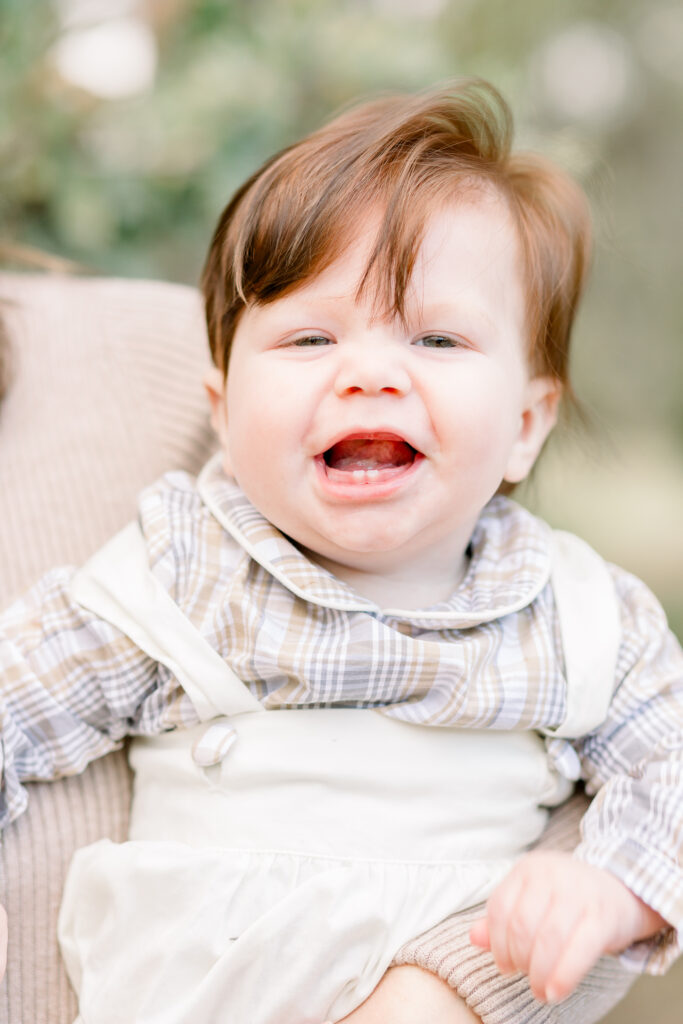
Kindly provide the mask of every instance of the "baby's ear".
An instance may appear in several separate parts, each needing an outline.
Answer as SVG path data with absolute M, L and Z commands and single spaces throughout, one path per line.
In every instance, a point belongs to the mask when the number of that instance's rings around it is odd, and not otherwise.
M 524 406 L 521 417 L 519 435 L 512 448 L 504 477 L 505 481 L 512 484 L 521 482 L 531 470 L 549 434 L 556 423 L 563 385 L 556 378 L 549 377 L 535 377 L 528 382 Z
M 225 383 L 222 372 L 216 367 L 211 367 L 205 374 L 202 381 L 208 397 L 211 411 L 211 425 L 220 438 L 222 426 L 227 419 L 225 404 Z
M 223 464 L 227 474 L 232 475 L 232 471 L 229 458 L 228 439 L 228 431 L 225 382 L 222 371 L 215 367 L 211 367 L 203 377 L 203 384 L 207 393 L 211 411 L 210 422 L 217 435 L 223 454 Z

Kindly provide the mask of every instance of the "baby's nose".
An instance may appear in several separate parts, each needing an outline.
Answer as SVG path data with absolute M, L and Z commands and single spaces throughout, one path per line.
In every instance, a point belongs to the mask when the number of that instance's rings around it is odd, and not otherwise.
M 336 380 L 336 391 L 339 396 L 345 396 L 357 393 L 372 395 L 384 394 L 400 396 L 406 394 L 411 389 L 411 378 L 398 357 L 384 349 L 379 349 L 374 352 L 365 352 L 358 356 L 348 358 L 340 368 Z

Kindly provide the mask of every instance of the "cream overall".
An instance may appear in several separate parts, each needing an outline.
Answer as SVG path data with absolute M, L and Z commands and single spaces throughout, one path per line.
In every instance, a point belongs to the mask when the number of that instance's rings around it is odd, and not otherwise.
M 522 851 L 543 832 L 548 807 L 566 799 L 572 786 L 551 768 L 542 736 L 532 732 L 417 727 L 362 708 L 265 711 L 189 621 L 149 571 L 138 527 L 129 527 L 97 555 L 77 577 L 74 592 L 79 601 L 129 634 L 148 654 L 170 668 L 190 695 L 202 723 L 195 728 L 133 741 L 129 757 L 136 775 L 129 843 L 101 841 L 77 853 L 66 883 L 59 932 L 64 958 L 79 999 L 79 1024 L 312 1024 L 342 1018 L 369 996 L 402 944 L 450 914 L 483 901 Z M 603 721 L 611 696 L 619 629 L 611 581 L 601 561 L 579 540 L 557 533 L 552 581 L 560 614 L 568 692 L 568 716 L 554 735 L 569 737 L 586 734 Z

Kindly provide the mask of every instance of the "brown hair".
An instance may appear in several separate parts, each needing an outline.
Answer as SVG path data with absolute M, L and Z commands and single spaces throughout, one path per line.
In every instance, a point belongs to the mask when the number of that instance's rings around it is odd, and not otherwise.
M 498 192 L 507 203 L 519 236 L 526 277 L 530 364 L 535 373 L 552 375 L 568 389 L 568 356 L 570 331 L 586 274 L 590 248 L 590 221 L 586 199 L 577 185 L 556 166 L 536 155 L 511 153 L 512 119 L 508 106 L 495 88 L 482 80 L 463 80 L 416 96 L 383 98 L 355 107 L 267 162 L 240 188 L 222 214 L 212 241 L 202 279 L 211 351 L 215 364 L 227 373 L 231 342 L 240 314 L 248 303 L 267 304 L 319 273 L 344 251 L 352 237 L 352 228 L 372 205 L 385 211 L 360 289 L 372 282 L 387 311 L 402 317 L 406 293 L 427 219 L 438 207 L 479 190 Z

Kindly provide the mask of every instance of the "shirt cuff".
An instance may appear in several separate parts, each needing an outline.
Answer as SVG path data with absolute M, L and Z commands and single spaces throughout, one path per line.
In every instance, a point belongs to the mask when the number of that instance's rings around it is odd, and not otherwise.
M 670 927 L 650 938 L 633 944 L 619 955 L 620 962 L 628 969 L 638 973 L 647 973 L 653 975 L 661 975 L 669 969 L 681 953 L 680 937 L 677 929 Z
M 611 840 L 584 839 L 572 854 L 582 861 L 612 873 L 632 892 L 669 922 L 669 926 L 651 937 L 634 943 L 620 954 L 620 960 L 629 970 L 656 975 L 664 973 L 683 951 L 683 877 L 680 867 L 660 853 L 630 837 L 621 836 Z

